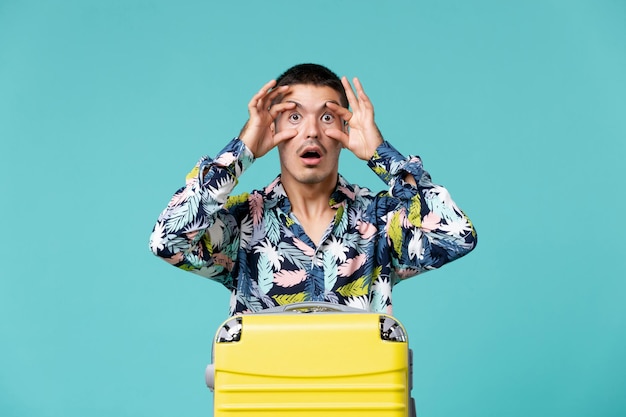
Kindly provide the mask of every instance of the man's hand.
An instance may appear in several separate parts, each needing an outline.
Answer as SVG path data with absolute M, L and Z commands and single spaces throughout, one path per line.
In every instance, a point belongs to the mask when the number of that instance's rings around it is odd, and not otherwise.
M 335 103 L 329 102 L 325 104 L 329 109 L 339 115 L 349 125 L 349 130 L 345 131 L 337 129 L 327 129 L 326 134 L 330 137 L 341 142 L 343 146 L 352 152 L 359 158 L 363 160 L 369 160 L 374 154 L 376 149 L 383 141 L 382 136 L 374 120 L 374 107 L 365 93 L 361 84 L 357 77 L 353 78 L 353 82 L 356 89 L 356 95 L 346 77 L 342 77 L 341 81 L 345 89 L 346 93 L 352 112 L 345 108 Z
M 288 129 L 275 134 L 273 125 L 274 121 L 279 114 L 286 110 L 295 108 L 295 103 L 291 102 L 284 102 L 271 105 L 272 101 L 280 94 L 284 94 L 289 90 L 290 86 L 284 86 L 274 89 L 276 81 L 272 80 L 264 85 L 261 90 L 254 95 L 248 105 L 249 118 L 242 130 L 239 137 L 253 153 L 256 159 L 263 156 L 279 143 L 285 140 L 295 137 L 298 132 L 294 129 Z

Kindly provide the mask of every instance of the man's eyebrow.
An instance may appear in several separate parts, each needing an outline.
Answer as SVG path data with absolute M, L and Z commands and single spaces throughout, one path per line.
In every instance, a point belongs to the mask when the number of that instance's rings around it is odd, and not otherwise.
M 320 106 L 320 109 L 325 108 L 327 103 L 333 103 L 338 105 L 341 106 L 341 104 L 335 100 L 328 100 L 324 102 L 323 106 Z M 304 108 L 302 105 L 302 104 L 294 100 L 285 100 L 285 102 L 293 103 L 297 106 L 295 107 Z

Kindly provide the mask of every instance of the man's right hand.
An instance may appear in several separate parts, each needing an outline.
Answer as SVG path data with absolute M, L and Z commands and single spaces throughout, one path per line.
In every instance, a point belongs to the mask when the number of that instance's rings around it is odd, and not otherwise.
M 271 105 L 272 101 L 279 95 L 286 94 L 289 90 L 290 86 L 281 86 L 277 88 L 272 88 L 276 85 L 276 80 L 272 80 L 267 83 L 253 96 L 248 105 L 249 118 L 242 130 L 239 137 L 252 152 L 255 158 L 260 158 L 281 142 L 295 137 L 298 132 L 294 129 L 289 129 L 276 133 L 274 126 L 274 121 L 279 114 L 286 110 L 295 108 L 296 104 L 292 102 L 282 102 Z

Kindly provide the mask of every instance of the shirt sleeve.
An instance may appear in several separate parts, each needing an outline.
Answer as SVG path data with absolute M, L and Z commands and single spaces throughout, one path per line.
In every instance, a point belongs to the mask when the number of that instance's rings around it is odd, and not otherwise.
M 423 168 L 421 159 L 416 156 L 405 157 L 389 143 L 385 141 L 377 149 L 373 157 L 368 161 L 368 165 L 389 187 L 387 191 L 379 194 L 376 216 L 379 228 L 385 229 L 385 236 L 392 254 L 392 263 L 398 279 L 404 279 L 424 271 L 437 268 L 470 252 L 477 245 L 477 234 L 471 221 L 452 199 L 449 193 L 444 187 L 432 183 L 430 175 Z M 410 175 L 415 179 L 416 186 L 404 180 Z
M 237 179 L 254 160 L 253 153 L 236 137 L 213 159 L 206 156 L 202 157 L 187 176 L 185 185 L 176 192 L 158 218 L 150 237 L 150 248 L 155 255 L 180 268 L 191 271 L 220 282 L 230 288 L 233 283 L 229 273 L 232 269 L 236 257 L 239 244 L 238 220 L 226 208 L 228 198 L 237 183 Z

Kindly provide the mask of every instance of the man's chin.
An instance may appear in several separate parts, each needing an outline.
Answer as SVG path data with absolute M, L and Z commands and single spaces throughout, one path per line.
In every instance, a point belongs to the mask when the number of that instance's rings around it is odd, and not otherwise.
M 316 172 L 306 172 L 299 175 L 296 179 L 302 184 L 311 185 L 315 185 L 320 184 L 326 182 L 332 183 L 333 187 L 336 183 L 337 179 L 337 174 Z

